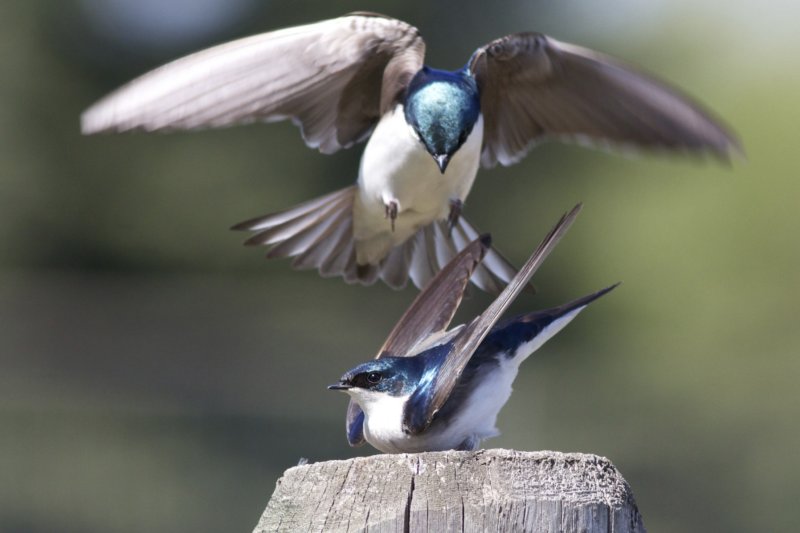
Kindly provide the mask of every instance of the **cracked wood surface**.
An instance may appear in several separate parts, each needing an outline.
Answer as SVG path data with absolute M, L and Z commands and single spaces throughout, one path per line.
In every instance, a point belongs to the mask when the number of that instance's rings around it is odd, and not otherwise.
M 288 469 L 280 480 L 254 532 L 446 532 L 510 532 L 527 531 L 536 532 L 637 533 L 645 531 L 630 487 L 609 460 L 595 455 L 557 452 L 522 452 L 497 449 L 472 452 L 433 452 L 417 454 L 379 455 L 304 465 Z

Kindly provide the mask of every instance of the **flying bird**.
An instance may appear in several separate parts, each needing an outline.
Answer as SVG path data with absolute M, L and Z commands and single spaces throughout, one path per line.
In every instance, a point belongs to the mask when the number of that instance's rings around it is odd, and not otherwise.
M 410 453 L 453 449 L 473 450 L 478 448 L 482 440 L 500 434 L 495 426 L 497 415 L 510 396 L 519 365 L 551 337 L 557 333 L 591 302 L 613 289 L 615 285 L 555 308 L 530 313 L 497 323 L 500 317 L 526 284 L 572 223 L 581 207 L 577 207 L 564 216 L 534 252 L 522 268 L 487 309 L 469 323 L 447 330 L 472 273 L 490 248 L 490 239 L 486 235 L 473 241 L 436 275 L 420 293 L 392 331 L 374 360 L 357 366 L 343 375 L 338 383 L 328 388 L 347 392 L 351 398 L 347 416 L 347 439 L 353 447 L 366 442 L 385 453 Z
M 290 119 L 299 126 L 306 145 L 329 154 L 366 140 L 356 184 L 281 212 L 248 220 L 233 228 L 256 232 L 245 244 L 269 246 L 268 258 L 292 257 L 295 268 L 318 270 L 323 276 L 341 276 L 350 283 L 370 284 L 380 279 L 396 289 L 404 286 L 409 278 L 420 288 L 480 233 L 460 213 L 480 166 L 510 165 L 520 161 L 535 144 L 551 138 L 607 146 L 654 148 L 685 152 L 709 152 L 725 159 L 738 148 L 738 142 L 719 122 L 679 91 L 608 56 L 533 32 L 509 34 L 478 48 L 463 67 L 452 72 L 425 66 L 425 44 L 417 28 L 396 19 L 372 13 L 354 13 L 342 17 L 243 38 L 186 56 L 145 74 L 102 99 L 82 113 L 82 131 L 86 134 L 134 130 L 156 131 L 187 130 Z M 497 293 L 517 270 L 495 250 L 490 250 L 471 278 L 479 288 Z

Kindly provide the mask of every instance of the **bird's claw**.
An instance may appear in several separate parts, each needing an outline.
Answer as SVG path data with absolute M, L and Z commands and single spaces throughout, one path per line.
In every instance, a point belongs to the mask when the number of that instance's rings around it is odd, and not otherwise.
M 385 204 L 385 218 L 390 219 L 392 232 L 396 231 L 395 230 L 395 222 L 397 218 L 398 214 L 398 205 L 397 201 L 392 200 Z
M 450 211 L 448 217 L 448 225 L 449 231 L 451 234 L 454 227 L 460 219 L 461 213 L 463 206 L 463 202 L 460 198 L 450 199 Z

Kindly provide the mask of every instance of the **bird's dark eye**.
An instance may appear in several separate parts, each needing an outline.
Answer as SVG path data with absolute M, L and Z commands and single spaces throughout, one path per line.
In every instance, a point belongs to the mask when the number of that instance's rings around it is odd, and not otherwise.
M 376 384 L 380 382 L 382 378 L 382 375 L 378 372 L 370 372 L 367 376 L 367 381 L 371 384 Z

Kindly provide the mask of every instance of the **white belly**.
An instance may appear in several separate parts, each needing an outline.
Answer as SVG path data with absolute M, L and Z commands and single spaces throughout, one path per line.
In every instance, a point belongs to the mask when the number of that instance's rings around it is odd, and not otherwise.
M 404 433 L 402 429 L 403 407 L 407 397 L 385 399 L 378 405 L 365 409 L 364 436 L 368 443 L 377 449 L 385 453 L 416 453 L 426 451 L 437 451 L 455 449 L 470 436 L 469 428 L 465 428 L 460 424 L 444 426 L 435 424 L 423 433 L 418 435 L 411 435 Z
M 468 139 L 451 159 L 445 173 L 441 173 L 436 163 L 410 126 L 406 123 L 402 106 L 398 106 L 382 118 L 369 140 L 362 157 L 358 181 L 359 191 L 354 203 L 354 237 L 358 243 L 359 263 L 376 263 L 394 247 L 404 242 L 421 227 L 448 216 L 452 199 L 464 200 L 472 187 L 479 165 L 483 133 L 483 118 L 479 117 Z M 385 214 L 386 204 L 393 201 L 399 206 L 394 232 Z

